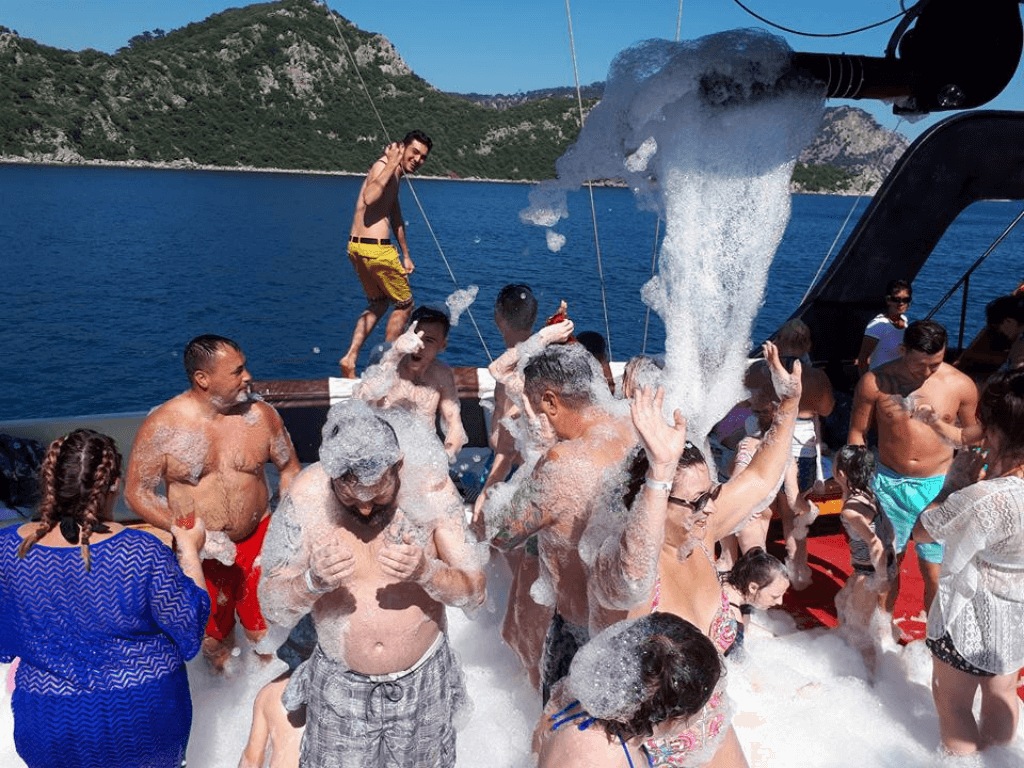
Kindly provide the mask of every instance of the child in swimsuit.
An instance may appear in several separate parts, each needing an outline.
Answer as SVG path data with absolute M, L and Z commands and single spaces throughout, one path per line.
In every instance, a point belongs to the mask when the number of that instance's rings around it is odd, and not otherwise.
M 875 472 L 875 457 L 865 446 L 848 445 L 838 451 L 834 460 L 834 475 L 842 490 L 843 502 L 841 521 L 848 537 L 851 553 L 852 572 L 835 599 L 840 631 L 850 643 L 861 652 L 870 674 L 874 672 L 881 640 L 892 635 L 892 615 L 886 611 L 886 596 L 896 576 L 896 561 L 893 526 L 872 492 L 872 482 Z
M 736 639 L 732 650 L 742 646 L 744 634 L 750 615 L 754 609 L 764 610 L 782 604 L 783 597 L 790 586 L 789 574 L 783 562 L 759 547 L 754 547 L 743 554 L 723 579 L 723 593 L 727 598 L 731 616 L 736 625 Z

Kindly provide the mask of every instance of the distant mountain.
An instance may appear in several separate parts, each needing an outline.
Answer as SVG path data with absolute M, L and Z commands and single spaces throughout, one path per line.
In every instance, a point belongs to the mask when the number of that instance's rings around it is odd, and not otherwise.
M 874 192 L 881 181 L 909 145 L 909 140 L 901 134 L 883 128 L 864 110 L 848 107 L 827 108 L 822 127 L 814 141 L 801 155 L 793 177 L 794 187 L 799 191 L 816 191 L 831 190 L 858 194 Z
M 0 158 L 64 162 L 111 161 L 167 164 L 364 172 L 388 142 L 374 109 L 396 140 L 409 128 L 419 127 L 430 133 L 436 143 L 425 171 L 435 175 L 520 180 L 550 178 L 555 162 L 579 132 L 575 89 L 556 88 L 511 95 L 452 94 L 440 92 L 415 74 L 385 37 L 361 30 L 313 0 L 281 0 L 227 10 L 178 30 L 142 32 L 113 56 L 90 49 L 74 52 L 48 47 L 0 26 Z M 831 109 L 823 132 L 801 160 L 793 179 L 797 189 L 855 191 L 882 176 L 907 141 L 875 124 L 861 109 Z M 601 83 L 583 89 L 585 111 L 600 98 Z

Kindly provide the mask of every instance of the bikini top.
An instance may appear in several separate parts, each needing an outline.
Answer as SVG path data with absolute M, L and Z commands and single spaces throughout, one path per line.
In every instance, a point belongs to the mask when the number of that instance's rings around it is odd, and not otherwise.
M 707 634 L 721 654 L 726 655 L 737 642 L 740 632 L 740 626 L 732 614 L 726 593 L 721 591 L 721 602 L 710 624 Z M 656 577 L 651 604 L 651 612 L 659 611 L 661 596 L 661 584 L 660 577 Z

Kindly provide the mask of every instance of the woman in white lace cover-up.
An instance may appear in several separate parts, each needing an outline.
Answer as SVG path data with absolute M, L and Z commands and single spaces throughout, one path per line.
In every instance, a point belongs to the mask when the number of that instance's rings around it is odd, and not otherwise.
M 1014 739 L 1020 707 L 1016 692 L 1017 671 L 1024 665 L 1024 506 L 1024 371 L 998 374 L 988 381 L 979 404 L 979 418 L 984 428 L 984 446 L 988 451 L 963 451 L 955 459 L 936 503 L 924 512 L 914 532 L 915 541 L 941 540 L 946 546 L 937 599 L 933 602 L 928 618 L 928 645 L 933 655 L 932 686 L 943 748 L 952 754 L 966 754 Z M 971 708 L 979 686 L 982 693 L 980 718 L 976 719 Z

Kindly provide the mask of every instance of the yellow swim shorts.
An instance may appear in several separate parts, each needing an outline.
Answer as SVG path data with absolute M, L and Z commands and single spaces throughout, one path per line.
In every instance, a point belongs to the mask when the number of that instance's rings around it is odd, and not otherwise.
M 348 255 L 369 301 L 388 300 L 400 309 L 413 305 L 413 299 L 407 276 L 400 262 L 397 249 L 393 246 L 350 242 L 348 246 Z

